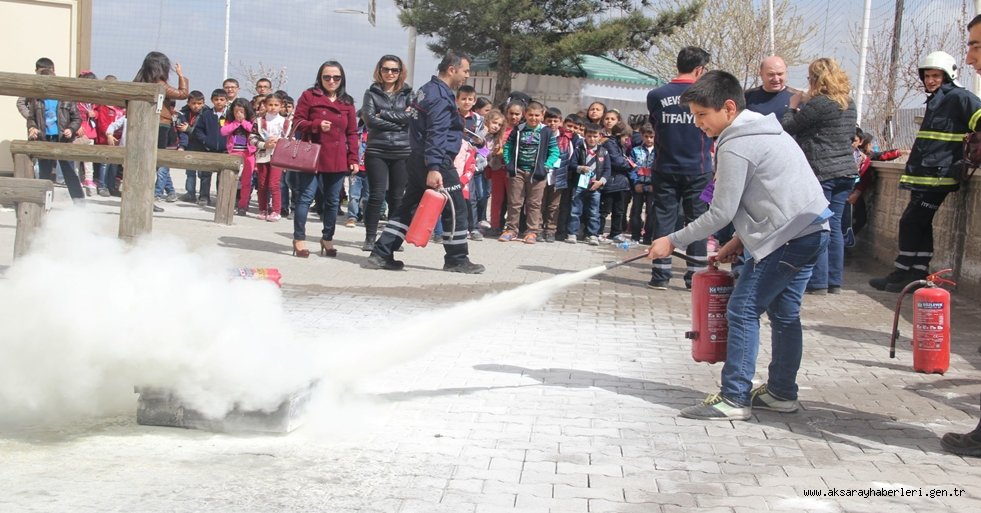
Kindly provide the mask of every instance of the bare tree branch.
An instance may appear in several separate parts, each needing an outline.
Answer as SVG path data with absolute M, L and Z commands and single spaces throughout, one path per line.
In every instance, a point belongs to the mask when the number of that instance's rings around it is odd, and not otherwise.
M 284 89 L 288 82 L 287 67 L 285 66 L 278 68 L 265 65 L 261 60 L 255 65 L 246 64 L 244 61 L 239 61 L 234 70 L 236 75 L 243 78 L 246 83 L 242 85 L 243 89 L 247 89 L 253 97 L 257 93 L 255 86 L 256 82 L 262 78 L 266 78 L 271 81 L 273 91 L 277 90 Z
M 759 64 L 769 53 L 769 43 L 767 30 L 768 14 L 764 3 L 757 8 L 752 0 L 716 0 L 705 4 L 698 18 L 683 29 L 662 37 L 653 42 L 651 50 L 645 53 L 637 52 L 631 53 L 627 61 L 633 65 L 650 70 L 656 75 L 666 78 L 676 75 L 676 58 L 680 49 L 686 46 L 699 46 L 711 53 L 713 68 L 722 69 L 736 75 L 747 89 L 759 85 Z M 816 26 L 805 22 L 788 0 L 776 0 L 774 4 L 775 34 L 775 51 L 790 66 L 807 62 L 812 58 L 802 55 L 802 47 L 816 32 Z M 673 0 L 668 3 L 668 8 L 685 4 L 684 0 Z

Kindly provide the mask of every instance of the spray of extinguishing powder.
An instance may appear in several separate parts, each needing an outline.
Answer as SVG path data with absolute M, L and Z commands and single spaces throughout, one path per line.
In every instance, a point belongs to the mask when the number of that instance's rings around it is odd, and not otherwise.
M 346 383 L 421 355 L 439 344 L 457 340 L 469 323 L 451 319 L 502 318 L 540 306 L 555 292 L 605 271 L 606 265 L 570 273 L 444 309 L 431 309 L 384 329 L 384 333 L 398 333 L 398 337 L 378 336 L 353 344 L 339 331 L 303 333 L 287 315 L 279 289 L 270 281 L 229 280 L 227 256 L 217 250 L 191 252 L 178 238 L 152 236 L 130 247 L 113 237 L 110 219 L 75 210 L 50 213 L 44 229 L 32 243 L 32 252 L 14 263 L 0 280 L 0 309 L 5 319 L 0 330 L 0 426 L 65 420 L 75 417 L 131 412 L 134 404 L 133 386 L 151 386 L 172 390 L 188 406 L 211 418 L 220 418 L 233 409 L 273 411 L 285 397 L 318 381 Z
M 607 270 L 606 264 L 572 273 L 559 274 L 551 278 L 441 309 L 427 311 L 391 328 L 391 332 L 400 334 L 395 341 L 382 337 L 377 337 L 370 342 L 353 347 L 344 354 L 331 353 L 330 357 L 334 359 L 329 375 L 333 380 L 348 381 L 418 357 L 434 347 L 453 340 L 458 340 L 460 334 L 468 327 L 466 322 L 452 322 L 447 319 L 469 319 L 480 318 L 501 319 L 513 314 L 542 306 L 551 296 L 565 288 L 588 279 Z

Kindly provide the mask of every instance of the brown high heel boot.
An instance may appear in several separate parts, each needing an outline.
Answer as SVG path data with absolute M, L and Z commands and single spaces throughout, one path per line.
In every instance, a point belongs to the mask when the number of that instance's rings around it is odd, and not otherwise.
M 310 255 L 310 251 L 302 246 L 304 241 L 293 240 L 293 248 L 292 255 L 299 258 L 306 258 Z
M 320 241 L 321 249 L 321 256 L 332 257 L 337 257 L 337 252 L 336 248 L 329 246 L 332 242 L 321 239 Z

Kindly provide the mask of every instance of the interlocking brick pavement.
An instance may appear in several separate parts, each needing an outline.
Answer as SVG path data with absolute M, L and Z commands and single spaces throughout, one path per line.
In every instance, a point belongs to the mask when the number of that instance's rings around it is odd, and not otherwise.
M 0 431 L 0 511 L 298 511 L 420 513 L 548 512 L 971 511 L 981 508 L 981 460 L 948 455 L 939 448 L 938 436 L 947 431 L 968 431 L 977 421 L 981 376 L 977 334 L 981 324 L 979 305 L 954 295 L 952 368 L 945 376 L 917 374 L 911 370 L 909 304 L 904 309 L 898 358 L 887 358 L 895 295 L 872 291 L 864 282 L 882 268 L 862 261 L 847 266 L 845 291 L 837 296 L 806 296 L 804 305 L 805 353 L 799 378 L 803 411 L 795 414 L 757 412 L 749 422 L 702 422 L 679 418 L 676 413 L 717 389 L 721 366 L 694 363 L 683 335 L 689 325 L 690 296 L 678 279 L 666 292 L 646 289 L 650 271 L 641 264 L 618 268 L 560 292 L 540 308 L 441 321 L 460 328 L 459 336 L 406 363 L 364 377 L 319 405 L 308 426 L 286 437 L 218 434 L 137 426 L 133 415 L 76 420 L 72 425 Z M 230 228 L 209 223 L 211 210 L 184 204 L 169 204 L 154 219 L 154 233 L 178 236 L 194 249 L 222 248 L 236 265 L 279 268 L 284 276 L 283 296 L 289 322 L 323 333 L 336 333 L 348 344 L 379 337 L 399 338 L 388 315 L 410 322 L 417 315 L 623 257 L 620 250 L 565 244 L 471 243 L 472 259 L 489 267 L 483 276 L 442 273 L 442 247 L 410 248 L 400 255 L 409 270 L 394 272 L 360 270 L 362 228 L 337 227 L 338 259 L 289 257 L 292 222 L 269 223 L 238 217 Z M 15 220 L 10 212 L 0 214 L 0 270 L 9 267 Z M 111 225 L 119 200 L 98 198 L 86 209 L 98 222 Z M 809 496 L 811 490 L 846 492 L 864 489 L 906 492 L 902 497 Z M 769 329 L 764 317 L 758 381 L 767 371 Z M 320 228 L 315 220 L 307 228 L 313 248 Z M 929 497 L 954 490 L 965 490 L 960 497 Z M 55 209 L 67 208 L 62 189 Z

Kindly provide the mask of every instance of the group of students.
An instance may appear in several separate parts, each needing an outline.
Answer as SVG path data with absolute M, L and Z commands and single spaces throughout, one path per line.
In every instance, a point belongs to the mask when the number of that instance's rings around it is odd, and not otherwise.
M 28 140 L 81 144 L 115 144 L 124 137 L 125 117 L 123 108 L 117 106 L 39 98 L 19 98 L 16 103 L 20 114 L 26 119 Z M 85 197 L 97 194 L 101 196 L 119 195 L 117 180 L 119 165 L 80 163 L 64 160 L 57 161 L 40 158 L 37 162 L 37 173 L 40 178 L 50 180 L 67 187 L 70 196 L 76 204 L 84 201 Z M 42 57 L 35 62 L 35 73 L 39 75 L 55 76 L 55 64 L 50 58 Z M 79 73 L 79 78 L 95 79 L 96 75 L 92 71 L 85 70 Z M 56 165 L 60 168 L 62 180 L 57 179 Z M 107 75 L 104 80 L 115 81 L 115 76 Z
M 243 162 L 236 211 L 237 215 L 246 215 L 254 185 L 257 192 L 259 219 L 274 222 L 288 215 L 289 190 L 283 179 L 283 170 L 270 164 L 271 154 L 280 138 L 287 136 L 290 129 L 294 100 L 284 91 L 258 95 L 252 101 L 236 97 L 230 101 L 225 87 L 211 91 L 211 107 L 205 105 L 204 93 L 194 90 L 189 92 L 187 102 L 178 112 L 175 108 L 174 100 L 168 100 L 168 107 L 173 111 L 173 123 L 168 135 L 168 147 L 180 150 L 229 153 L 242 156 Z M 197 204 L 213 206 L 211 195 L 211 173 L 186 170 L 185 194 L 177 198 L 167 168 L 160 168 L 157 181 L 157 198 L 172 201 L 180 200 Z M 261 79 L 257 84 L 257 91 L 269 88 L 268 79 Z M 238 88 L 238 82 L 230 78 L 225 84 Z M 284 196 L 287 205 L 284 210 Z
M 497 109 L 486 98 L 477 98 L 473 86 L 463 85 L 457 92 L 457 105 L 464 119 L 466 139 L 476 155 L 473 176 L 468 178 L 468 229 L 471 240 L 481 240 L 486 233 L 502 242 L 519 241 L 526 244 L 561 241 L 599 245 L 601 241 L 622 242 L 629 240 L 650 244 L 653 220 L 649 217 L 652 194 L 651 170 L 654 160 L 654 130 L 648 125 L 631 127 L 621 120 L 619 112 L 595 101 L 586 111 L 565 116 L 556 107 L 548 107 L 517 91 Z M 626 212 L 631 199 L 634 205 L 628 226 Z M 610 222 L 608 235 L 604 229 L 608 215 Z

